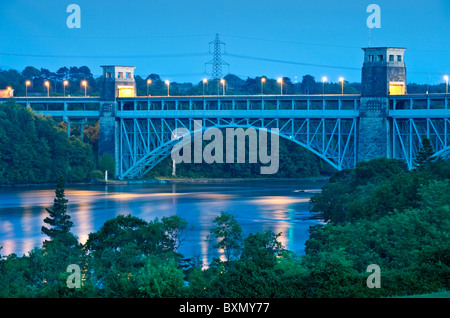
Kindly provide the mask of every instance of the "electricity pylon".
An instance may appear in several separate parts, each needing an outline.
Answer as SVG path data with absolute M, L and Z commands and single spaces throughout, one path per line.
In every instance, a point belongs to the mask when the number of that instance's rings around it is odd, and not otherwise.
M 225 44 L 225 43 L 220 40 L 218 34 L 216 34 L 215 40 L 209 43 L 209 47 L 210 51 L 213 55 L 213 59 L 205 64 L 205 69 L 207 64 L 211 64 L 212 66 L 212 79 L 216 81 L 217 81 L 218 94 L 219 94 L 220 88 L 220 79 L 222 79 L 222 66 L 225 66 L 224 65 L 229 67 L 229 64 L 223 60 L 222 60 L 221 56 L 222 52 L 222 45 L 224 48 L 224 53 L 226 53 Z M 211 46 L 213 43 L 214 47 L 213 52 L 211 52 Z

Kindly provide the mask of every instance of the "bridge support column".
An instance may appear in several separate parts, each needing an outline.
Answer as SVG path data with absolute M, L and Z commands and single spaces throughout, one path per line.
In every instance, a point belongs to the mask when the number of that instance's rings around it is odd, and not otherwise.
M 87 118 L 83 119 L 76 118 L 74 119 L 70 119 L 66 117 L 64 117 L 64 121 L 67 125 L 67 133 L 69 138 L 71 135 L 71 126 L 72 124 L 81 126 L 80 127 L 80 134 L 81 138 L 83 136 L 84 128 L 84 124 L 88 123 L 87 122 Z
M 382 157 L 390 158 L 392 157 L 390 124 L 387 116 L 389 104 L 389 99 L 386 97 L 361 97 L 360 115 L 358 127 L 357 157 L 357 161 L 364 161 Z
M 101 156 L 107 154 L 113 157 L 115 161 L 116 165 L 115 174 L 116 178 L 118 174 L 119 152 L 118 140 L 119 142 L 118 131 L 118 124 L 116 120 L 115 113 L 116 108 L 117 110 L 117 102 L 103 102 L 100 106 L 101 111 L 99 121 L 99 128 L 98 151 L 98 155 Z

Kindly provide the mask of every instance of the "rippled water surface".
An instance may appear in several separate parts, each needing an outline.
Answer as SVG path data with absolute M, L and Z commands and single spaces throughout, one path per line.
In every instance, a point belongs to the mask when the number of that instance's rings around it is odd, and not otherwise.
M 68 203 L 68 210 L 74 224 L 72 231 L 78 238 L 81 243 L 85 242 L 89 233 L 97 231 L 105 221 L 120 215 L 132 215 L 148 221 L 165 216 L 177 215 L 186 219 L 193 228 L 189 233 L 179 251 L 187 257 L 198 257 L 206 263 L 215 255 L 204 240 L 213 224 L 213 220 L 222 211 L 226 211 L 236 216 L 244 232 L 244 236 L 260 231 L 271 230 L 277 233 L 282 232 L 280 240 L 286 248 L 299 254 L 303 254 L 304 244 L 308 236 L 308 227 L 319 222 L 309 210 L 309 199 L 313 193 L 319 191 L 324 182 L 306 182 L 284 183 L 263 182 L 259 183 L 183 184 L 179 183 L 169 184 L 93 185 L 68 186 L 65 192 Z M 40 247 L 46 237 L 39 231 L 44 224 L 43 220 L 48 214 L 44 208 L 52 206 L 55 193 L 53 187 L 22 187 L 0 188 L 0 246 L 4 246 L 0 254 L 5 255 L 15 253 L 21 256 L 37 246 Z

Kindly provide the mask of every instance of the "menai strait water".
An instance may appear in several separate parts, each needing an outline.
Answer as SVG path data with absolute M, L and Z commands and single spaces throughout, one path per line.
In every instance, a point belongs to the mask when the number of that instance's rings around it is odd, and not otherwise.
M 318 191 L 325 182 L 301 181 L 285 183 L 261 181 L 244 183 L 181 183 L 110 185 L 87 185 L 67 186 L 65 192 L 68 203 L 68 210 L 74 225 L 72 231 L 82 244 L 87 240 L 89 233 L 97 231 L 106 221 L 119 215 L 132 215 L 148 221 L 165 216 L 177 215 L 187 220 L 192 227 L 179 250 L 185 257 L 197 257 L 206 264 L 217 254 L 205 241 L 213 224 L 213 220 L 223 211 L 234 214 L 242 228 L 244 237 L 251 233 L 269 230 L 282 234 L 279 241 L 288 249 L 302 256 L 309 227 L 321 222 L 309 210 L 309 200 L 312 194 Z M 55 194 L 53 186 L 24 186 L 22 187 L 0 187 L 0 246 L 4 246 L 0 252 L 3 256 L 15 253 L 19 256 L 26 254 L 35 247 L 41 247 L 46 236 L 41 233 L 41 226 L 46 225 L 43 221 L 48 214 L 44 208 L 52 206 Z

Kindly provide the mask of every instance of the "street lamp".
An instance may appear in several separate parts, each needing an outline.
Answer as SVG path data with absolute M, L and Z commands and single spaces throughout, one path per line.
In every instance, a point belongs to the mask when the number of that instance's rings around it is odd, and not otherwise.
M 171 83 L 167 80 L 166 79 L 165 83 L 167 86 L 167 96 L 170 96 L 169 90 L 170 84 Z
M 278 81 L 280 83 L 281 91 L 281 95 L 283 95 L 283 79 L 281 78 L 279 78 Z
M 149 85 L 153 84 L 152 83 L 152 80 L 151 79 L 147 79 L 147 96 L 149 96 Z
M 203 79 L 203 95 L 205 95 L 205 85 L 206 85 L 208 81 L 205 77 L 205 79 Z
M 63 82 L 64 94 L 64 98 L 66 95 L 66 87 L 69 83 L 68 80 L 64 80 Z
M 449 81 L 449 77 L 450 76 L 446 75 L 445 74 L 444 79 L 446 82 L 446 94 L 448 94 L 448 87 Z
M 341 77 L 339 78 L 339 82 L 341 82 L 342 86 L 342 96 L 344 93 L 344 79 L 345 78 Z
M 263 77 L 261 79 L 261 95 L 263 95 L 263 86 L 266 81 L 266 79 L 267 78 Z
M 322 93 L 324 96 L 324 89 L 325 81 L 326 83 L 328 79 L 327 78 L 327 77 L 323 77 L 322 79 L 323 87 Z
M 28 88 L 31 84 L 31 81 L 27 80 L 25 83 L 26 87 L 26 97 L 28 97 Z
M 84 86 L 85 92 L 85 97 L 87 97 L 87 81 L 85 80 L 82 81 L 82 86 Z
M 11 97 L 13 89 L 9 86 L 7 88 L 8 96 Z
M 223 95 L 225 95 L 225 80 L 223 79 L 221 79 L 220 82 L 222 84 L 223 90 Z
M 47 96 L 49 97 L 49 90 L 50 82 L 49 81 L 45 81 L 45 83 L 44 83 L 47 88 L 47 94 L 48 92 Z

